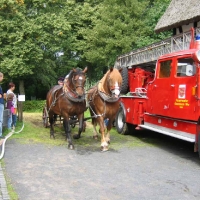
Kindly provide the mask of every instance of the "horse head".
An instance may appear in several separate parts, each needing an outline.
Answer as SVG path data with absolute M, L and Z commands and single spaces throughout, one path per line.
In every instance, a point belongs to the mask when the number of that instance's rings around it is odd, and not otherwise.
M 119 70 L 115 68 L 110 68 L 110 69 L 107 73 L 108 78 L 107 79 L 107 85 L 108 89 L 112 95 L 113 96 L 117 98 L 119 97 L 122 83 L 122 77 L 120 73 L 120 70 Z
M 67 88 L 66 92 L 73 92 L 75 96 L 77 96 L 79 98 L 83 97 L 85 94 L 84 85 L 85 87 L 86 77 L 87 67 L 83 70 L 82 70 L 78 68 L 71 70 L 69 74 L 64 83 L 65 87 Z

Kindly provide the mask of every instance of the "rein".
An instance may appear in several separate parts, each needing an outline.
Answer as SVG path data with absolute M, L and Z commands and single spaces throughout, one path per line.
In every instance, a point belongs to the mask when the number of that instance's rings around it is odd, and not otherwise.
M 48 112 L 48 114 L 52 106 L 55 106 L 56 101 L 62 96 L 65 94 L 64 91 L 63 93 L 58 96 L 58 97 L 54 99 L 49 108 Z M 60 89 L 62 88 L 60 88 L 55 91 L 56 92 Z M 54 92 L 54 94 L 55 94 L 55 93 Z
M 95 116 L 90 117 L 93 118 L 95 118 L 103 116 L 105 116 L 106 110 L 106 103 L 104 99 L 103 98 L 104 106 L 104 113 L 102 114 L 97 115 L 90 105 L 89 101 L 90 102 L 91 102 L 93 98 L 93 96 L 94 96 L 99 93 L 97 93 L 98 91 L 98 90 L 97 86 L 94 87 L 96 87 L 94 92 L 92 96 L 91 95 L 91 100 L 90 98 L 88 103 L 89 107 L 94 115 Z

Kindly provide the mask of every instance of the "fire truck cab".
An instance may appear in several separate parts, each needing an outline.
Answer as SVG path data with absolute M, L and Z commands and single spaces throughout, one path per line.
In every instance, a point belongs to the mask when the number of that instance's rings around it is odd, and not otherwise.
M 118 57 L 117 65 L 115 66 L 123 68 L 122 74 L 123 80 L 127 86 L 125 95 L 121 95 L 121 105 L 116 117 L 116 128 L 119 133 L 125 134 L 134 128 L 135 130 L 146 129 L 194 143 L 194 150 L 200 152 L 200 72 L 200 35 L 197 34 L 195 35 L 194 28 L 191 32 L 189 47 L 187 50 L 185 46 L 182 50 L 169 52 L 159 56 L 155 65 L 152 65 L 152 61 L 146 62 L 145 65 L 135 63 L 134 59 L 139 57 L 135 55 L 142 52 L 139 51 Z M 152 54 L 152 49 L 148 48 L 147 50 Z M 166 51 L 166 46 L 163 47 Z M 184 39 L 182 35 L 182 41 Z M 146 53 L 147 56 L 150 53 Z

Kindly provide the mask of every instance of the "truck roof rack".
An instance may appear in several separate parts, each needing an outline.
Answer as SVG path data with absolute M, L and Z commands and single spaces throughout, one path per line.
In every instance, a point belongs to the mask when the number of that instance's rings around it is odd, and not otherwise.
M 116 68 L 138 66 L 147 66 L 154 65 L 159 57 L 165 54 L 166 54 L 182 50 L 190 49 L 189 48 L 192 37 L 192 35 L 191 31 L 188 31 L 161 41 L 144 47 L 119 56 L 118 56 L 114 66 Z M 200 33 L 200 27 L 196 27 L 195 30 L 196 35 Z

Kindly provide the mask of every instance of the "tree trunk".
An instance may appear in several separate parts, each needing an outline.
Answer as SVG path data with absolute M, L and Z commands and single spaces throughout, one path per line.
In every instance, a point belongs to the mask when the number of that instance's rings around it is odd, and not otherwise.
M 21 123 L 23 120 L 23 102 L 22 101 L 18 101 L 18 119 Z M 19 94 L 21 95 L 25 95 L 24 82 L 25 81 L 21 80 L 19 82 Z

